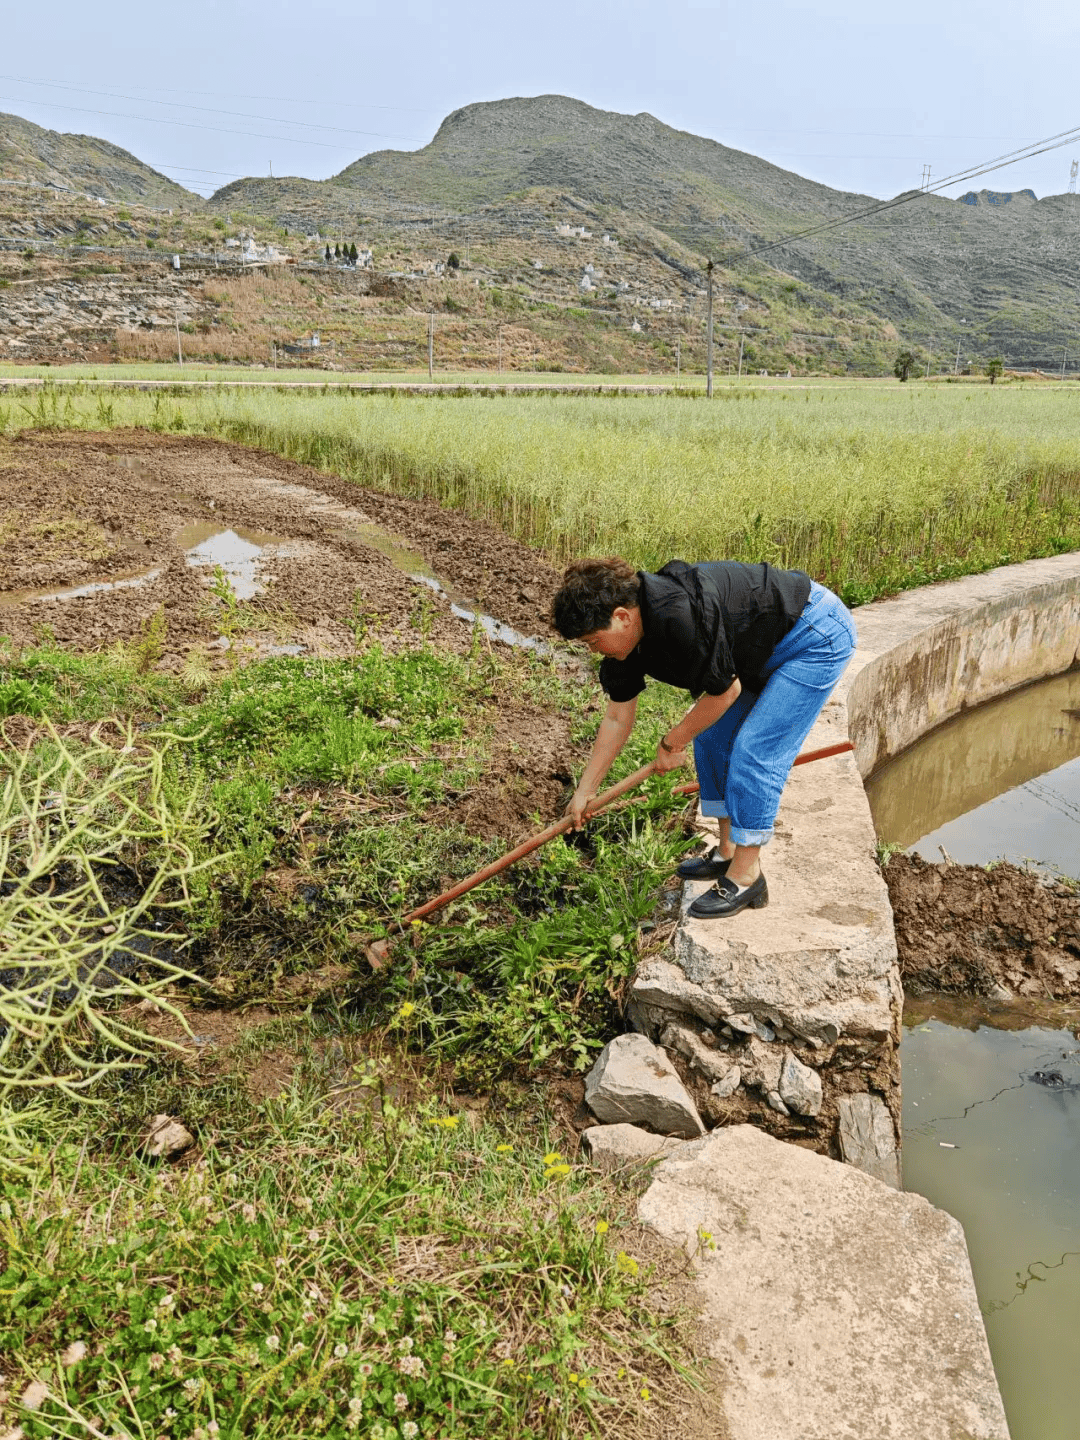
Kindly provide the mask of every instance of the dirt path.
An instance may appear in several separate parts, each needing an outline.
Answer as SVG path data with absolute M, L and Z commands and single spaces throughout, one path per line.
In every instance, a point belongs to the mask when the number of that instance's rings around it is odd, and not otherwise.
M 419 556 L 453 594 L 527 635 L 548 635 L 545 613 L 557 576 L 528 548 L 495 530 L 430 503 L 385 496 L 258 451 L 216 441 L 119 430 L 106 434 L 33 432 L 0 445 L 0 630 L 17 643 L 29 642 L 46 626 L 63 645 L 87 650 L 136 637 L 162 606 L 167 626 L 166 664 L 179 665 L 190 648 L 212 645 L 223 629 L 221 611 L 207 588 L 213 564 L 191 565 L 190 549 L 217 531 L 237 531 L 248 550 L 259 550 L 251 566 L 259 588 L 241 625 L 262 654 L 273 644 L 296 644 L 315 654 L 349 654 L 355 641 L 350 619 L 396 648 L 423 631 L 437 645 L 460 650 L 470 644 L 470 625 L 451 613 L 449 599 L 414 581 L 372 543 L 373 531 L 388 531 L 411 554 L 399 557 L 409 570 Z M 108 586 L 86 594 L 54 599 L 56 592 L 93 584 Z

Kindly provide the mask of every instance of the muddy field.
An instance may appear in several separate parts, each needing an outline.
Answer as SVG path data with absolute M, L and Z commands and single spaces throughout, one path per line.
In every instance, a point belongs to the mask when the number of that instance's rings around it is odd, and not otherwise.
M 471 627 L 451 613 L 450 599 L 481 610 L 526 635 L 548 635 L 546 608 L 558 577 L 536 554 L 501 533 L 434 504 L 378 494 L 270 455 L 215 441 L 130 431 L 105 434 L 37 432 L 0 445 L 0 628 L 17 643 L 29 642 L 45 626 L 64 644 L 89 649 L 137 636 L 157 609 L 164 605 L 168 631 L 167 661 L 178 662 L 186 649 L 218 640 L 220 626 L 208 589 L 215 536 L 231 530 L 255 550 L 253 612 L 266 618 L 265 635 L 253 630 L 252 643 L 302 643 L 314 653 L 352 653 L 357 616 L 371 632 L 391 640 L 415 630 L 419 610 L 433 642 L 452 648 L 468 647 Z M 418 560 L 449 591 L 449 599 L 408 577 Z M 56 592 L 117 581 L 135 583 L 59 599 Z M 404 570 L 371 542 L 375 539 L 401 561 Z M 229 544 L 219 547 L 228 569 Z
M 85 651 L 140 639 L 158 614 L 166 624 L 160 668 L 180 671 L 194 654 L 210 669 L 222 669 L 245 657 L 295 652 L 320 657 L 348 656 L 375 639 L 393 652 L 425 644 L 462 654 L 475 643 L 474 626 L 452 611 L 452 599 L 510 626 L 522 636 L 551 637 L 544 613 L 558 577 L 535 553 L 507 536 L 434 504 L 378 494 L 261 452 L 207 440 L 135 432 L 38 434 L 0 443 L 0 632 L 19 646 L 51 633 L 62 646 Z M 518 840 L 532 815 L 560 812 L 573 757 L 566 718 L 522 701 L 504 704 L 484 782 L 439 819 L 465 822 L 476 835 Z M 212 590 L 217 555 L 229 580 L 245 598 L 224 605 Z M 409 577 L 418 571 L 439 579 L 443 593 Z M 481 644 L 504 643 L 483 633 Z

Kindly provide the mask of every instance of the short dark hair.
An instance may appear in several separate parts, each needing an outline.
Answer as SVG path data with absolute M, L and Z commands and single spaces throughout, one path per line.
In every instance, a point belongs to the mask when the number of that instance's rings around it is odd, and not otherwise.
M 640 580 L 638 574 L 620 557 L 586 558 L 572 562 L 565 570 L 562 584 L 552 602 L 552 622 L 564 639 L 575 639 L 609 627 L 614 609 L 637 607 L 640 602 Z

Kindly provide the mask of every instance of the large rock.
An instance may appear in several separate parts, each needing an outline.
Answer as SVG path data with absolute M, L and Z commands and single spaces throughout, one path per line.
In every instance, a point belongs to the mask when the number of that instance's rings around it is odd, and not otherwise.
M 1007 1425 L 992 1366 L 961 1226 L 917 1195 L 896 1191 L 848 1166 L 776 1140 L 750 1126 L 735 1126 L 685 1145 L 660 1165 L 638 1208 L 641 1220 L 697 1258 L 702 1334 L 707 1335 L 709 1352 L 727 1371 L 724 1403 L 730 1440 L 1008 1440 Z
M 845 1162 L 898 1189 L 901 1183 L 900 1160 L 892 1118 L 885 1104 L 879 1097 L 863 1092 L 838 1099 L 840 1149 Z
M 583 1131 L 580 1137 L 583 1147 L 592 1164 L 602 1171 L 609 1172 L 667 1157 L 685 1142 L 675 1137 L 656 1135 L 629 1123 L 593 1126 Z
M 662 1134 L 691 1138 L 704 1134 L 704 1126 L 693 1102 L 666 1055 L 642 1035 L 628 1034 L 616 1038 L 604 1048 L 585 1080 L 585 1101 L 594 1114 L 603 1121 L 639 1124 Z

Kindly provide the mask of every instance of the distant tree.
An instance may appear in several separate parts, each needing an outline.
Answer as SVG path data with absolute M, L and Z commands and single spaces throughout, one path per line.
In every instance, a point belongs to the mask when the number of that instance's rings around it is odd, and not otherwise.
M 349 251 L 349 255 L 350 263 L 354 266 L 358 263 L 358 251 L 355 242 L 352 242 Z
M 449 269 L 456 270 L 460 268 L 460 258 L 456 252 L 451 252 L 447 260 L 447 265 Z
M 986 373 L 990 380 L 991 386 L 1003 374 L 1004 364 L 1002 357 L 994 357 L 987 362 L 986 367 Z
M 325 260 L 328 264 L 331 259 L 331 253 L 330 248 L 328 242 L 325 248 Z
M 335 244 L 334 251 L 334 257 L 340 261 L 341 255 L 341 250 L 339 244 Z
M 909 350 L 903 350 L 897 357 L 894 364 L 893 373 L 901 382 L 907 382 L 910 372 L 916 365 L 916 356 Z

